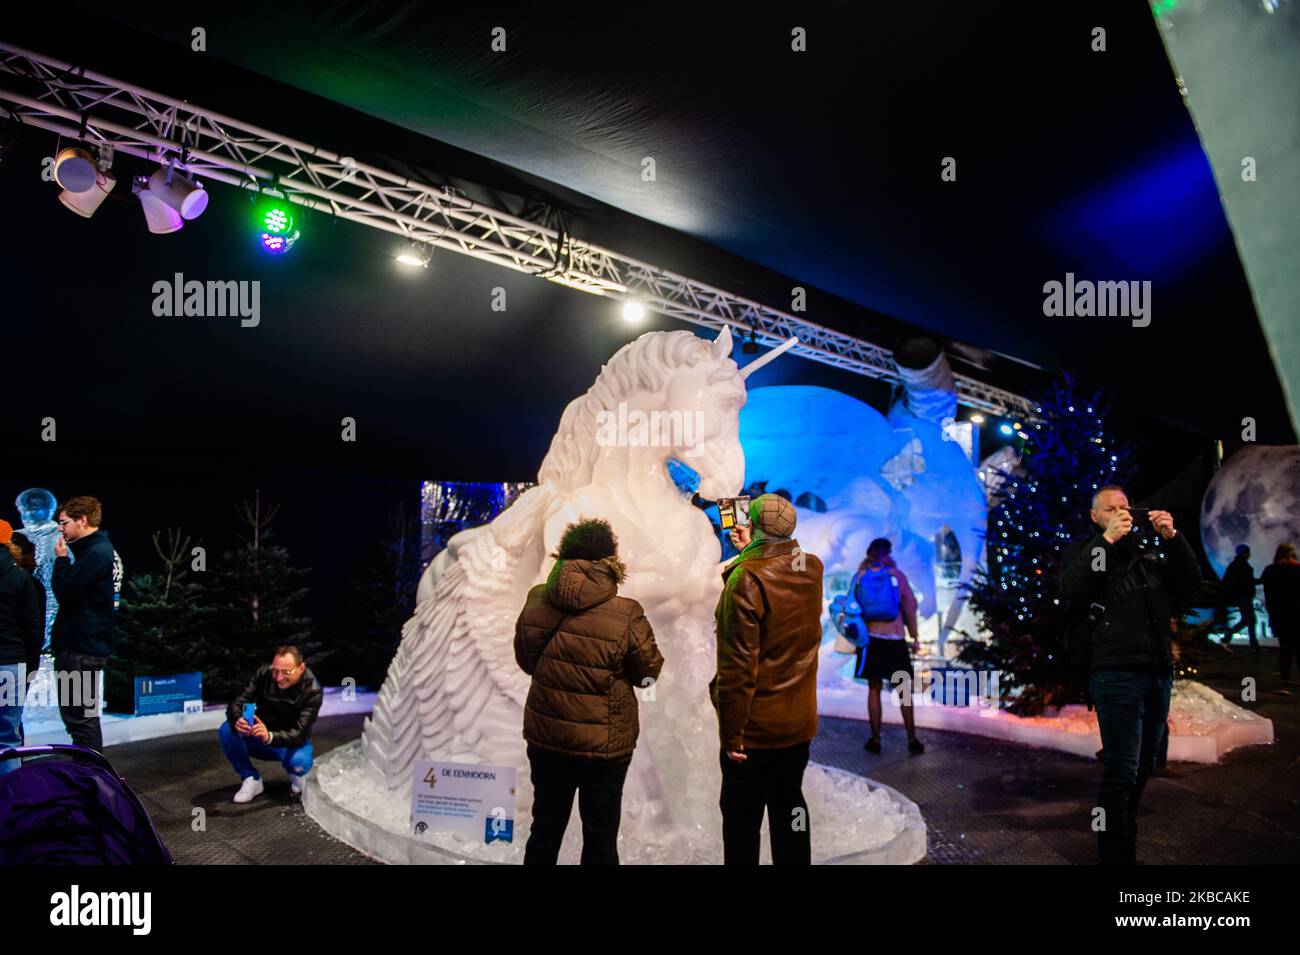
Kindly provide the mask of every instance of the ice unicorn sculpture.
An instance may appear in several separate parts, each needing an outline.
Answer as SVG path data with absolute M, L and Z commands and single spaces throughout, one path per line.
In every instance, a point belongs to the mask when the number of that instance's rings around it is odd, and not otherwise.
M 538 483 L 488 525 L 457 534 L 427 569 L 419 587 L 417 612 L 409 622 L 362 738 L 369 772 L 392 788 L 408 784 L 412 760 L 426 758 L 526 765 L 521 715 L 530 682 L 513 661 L 513 627 L 528 588 L 544 578 L 563 527 L 582 516 L 603 517 L 614 526 L 629 573 L 621 592 L 642 602 L 667 661 L 660 683 L 642 701 L 644 735 L 626 785 L 629 817 L 643 811 L 670 817 L 678 824 L 700 824 L 716 813 L 716 785 L 696 777 L 716 775 L 716 730 L 705 690 L 713 669 L 712 612 L 720 586 L 720 545 L 706 516 L 686 499 L 667 474 L 668 458 L 677 457 L 700 474 L 700 494 L 708 499 L 740 493 L 745 460 L 738 436 L 738 413 L 745 400 L 744 375 L 731 358 L 732 338 L 726 329 L 713 343 L 685 331 L 647 333 L 618 350 L 588 392 L 568 405 L 539 474 Z M 602 429 L 621 409 L 625 422 L 660 411 L 688 424 L 676 436 L 627 433 L 624 441 Z
M 412 860 L 411 849 L 389 837 L 404 832 L 413 762 L 422 758 L 513 765 L 520 769 L 517 805 L 522 833 L 532 800 L 521 727 L 529 681 L 513 660 L 513 629 L 528 588 L 544 578 L 565 525 L 581 516 L 604 517 L 614 526 L 629 574 L 619 592 L 641 601 L 667 661 L 657 684 L 641 694 L 641 735 L 624 790 L 620 838 L 625 862 L 713 863 L 720 860 L 718 728 L 706 691 L 715 664 L 713 611 L 721 588 L 719 542 L 706 515 L 687 501 L 668 474 L 669 461 L 677 459 L 697 472 L 702 498 L 736 495 L 744 483 L 745 458 L 738 435 L 738 415 L 746 399 L 745 379 L 794 343 L 793 339 L 739 370 L 731 357 L 732 335 L 725 329 L 713 343 L 685 331 L 651 331 L 620 349 L 585 393 L 566 408 L 534 486 L 485 526 L 456 534 L 421 577 L 416 607 L 359 742 L 334 750 L 320 760 L 320 800 L 310 779 L 305 807 L 329 831 L 389 862 Z M 839 770 L 811 766 L 805 780 L 815 859 L 911 862 L 925 855 L 924 822 L 914 802 Z M 444 846 L 464 859 L 504 859 L 501 843 L 487 847 Z M 654 421 L 681 424 L 666 436 Z M 580 836 L 573 825 L 562 859 Z M 349 811 L 335 814 L 326 799 Z

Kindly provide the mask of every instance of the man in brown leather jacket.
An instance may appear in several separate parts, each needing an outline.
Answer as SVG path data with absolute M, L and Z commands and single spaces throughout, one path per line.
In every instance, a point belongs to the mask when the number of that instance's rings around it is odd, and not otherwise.
M 567 526 L 556 553 L 557 560 L 546 582 L 532 588 L 517 622 L 514 647 L 517 664 L 533 678 L 522 719 L 534 791 L 532 820 L 524 864 L 556 864 L 577 791 L 583 832 L 582 864 L 616 864 L 622 789 L 639 732 L 637 693 L 657 679 L 664 662 L 640 603 L 616 594 L 626 574 L 610 524 L 602 520 L 583 520 Z
M 758 864 L 763 813 L 768 812 L 773 864 L 810 864 L 811 852 L 808 812 L 801 784 L 809 756 L 809 744 L 817 731 L 816 670 L 821 631 L 823 565 L 816 555 L 804 553 L 792 535 L 797 517 L 794 506 L 778 495 L 764 494 L 750 502 L 750 528 L 736 528 L 732 540 L 742 552 L 724 571 L 724 588 L 716 609 L 717 673 L 709 689 L 719 718 L 722 776 L 721 799 L 725 864 Z

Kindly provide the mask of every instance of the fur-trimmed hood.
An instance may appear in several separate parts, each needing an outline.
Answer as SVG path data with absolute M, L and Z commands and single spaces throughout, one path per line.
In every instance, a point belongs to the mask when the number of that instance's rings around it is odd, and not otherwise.
M 627 577 L 626 565 L 615 555 L 597 560 L 574 559 L 570 560 L 557 559 L 546 583 L 546 598 L 552 605 L 567 611 L 582 611 L 598 605 L 616 596 L 618 586 Z

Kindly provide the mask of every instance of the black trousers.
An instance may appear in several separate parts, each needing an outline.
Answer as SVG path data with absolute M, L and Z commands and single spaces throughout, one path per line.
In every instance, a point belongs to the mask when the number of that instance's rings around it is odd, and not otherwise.
M 723 750 L 720 754 L 722 781 L 720 804 L 723 820 L 724 865 L 755 865 L 759 862 L 762 821 L 765 809 L 768 815 L 772 857 L 774 865 L 809 865 L 811 861 L 811 844 L 807 804 L 802 793 L 802 780 L 809 758 L 809 741 L 789 747 L 746 750 L 747 759 L 742 762 L 733 761 Z
M 531 828 L 525 851 L 524 865 L 555 865 L 571 813 L 575 791 L 578 796 L 583 836 L 581 865 L 618 865 L 617 838 L 621 814 L 621 796 L 630 758 L 619 760 L 599 760 L 572 757 L 528 745 L 527 749 L 534 792 Z
M 55 661 L 54 687 L 62 720 L 74 744 L 100 751 L 103 747 L 98 707 L 99 677 L 107 662 L 107 658 L 70 652 L 57 653 Z

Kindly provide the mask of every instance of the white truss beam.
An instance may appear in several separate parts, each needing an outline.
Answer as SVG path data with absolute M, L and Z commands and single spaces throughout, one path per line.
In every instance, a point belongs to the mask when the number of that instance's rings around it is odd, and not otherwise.
M 287 199 L 305 207 L 598 295 L 636 299 L 649 308 L 688 323 L 716 330 L 729 325 L 741 336 L 751 328 L 759 345 L 774 346 L 793 336 L 800 340 L 790 353 L 864 376 L 898 384 L 899 376 L 889 349 L 573 237 L 566 232 L 473 201 L 449 187 L 420 182 L 137 86 L 0 42 L 0 80 L 17 88 L 0 87 L 0 101 L 10 103 L 9 112 L 23 123 L 151 161 L 176 163 L 200 177 Z M 1031 402 L 1021 396 L 958 373 L 959 403 L 995 414 L 1032 414 Z

